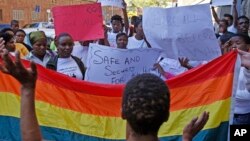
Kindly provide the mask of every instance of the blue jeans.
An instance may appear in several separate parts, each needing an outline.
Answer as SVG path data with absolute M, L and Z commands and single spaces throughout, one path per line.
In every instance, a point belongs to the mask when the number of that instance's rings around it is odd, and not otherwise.
M 248 114 L 234 114 L 233 123 L 233 125 L 242 125 L 240 124 L 250 125 L 250 113 L 246 113 Z

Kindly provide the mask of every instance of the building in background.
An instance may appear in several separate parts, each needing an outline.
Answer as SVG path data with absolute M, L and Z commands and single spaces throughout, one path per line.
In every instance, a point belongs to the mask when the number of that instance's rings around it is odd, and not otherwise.
M 66 5 L 80 4 L 87 3 L 95 2 L 95 0 L 0 0 L 0 23 L 3 24 L 9 24 L 11 20 L 15 19 L 19 21 L 20 22 L 20 26 L 24 26 L 26 24 L 34 22 L 46 21 L 50 20 L 52 16 L 51 13 L 51 9 L 53 6 Z

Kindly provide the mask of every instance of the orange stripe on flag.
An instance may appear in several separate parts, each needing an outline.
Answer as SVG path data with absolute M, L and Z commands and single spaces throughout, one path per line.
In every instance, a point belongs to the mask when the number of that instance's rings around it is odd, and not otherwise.
M 190 85 L 172 89 L 170 86 L 171 96 L 171 111 L 181 110 L 184 109 L 196 107 L 204 105 L 207 105 L 217 101 L 224 100 L 230 97 L 231 97 L 232 92 L 232 88 L 233 74 L 229 74 L 226 76 L 220 77 L 208 80 L 204 82 L 197 84 Z

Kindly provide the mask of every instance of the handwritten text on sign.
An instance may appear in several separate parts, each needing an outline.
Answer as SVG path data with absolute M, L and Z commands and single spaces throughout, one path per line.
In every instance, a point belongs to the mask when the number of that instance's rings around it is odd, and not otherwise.
M 213 29 L 209 5 L 197 5 L 195 6 L 189 6 L 174 8 L 170 8 L 166 9 L 162 8 L 148 8 L 144 9 L 143 25 L 144 31 L 147 38 L 152 47 L 156 48 L 160 48 L 164 49 L 167 57 L 175 59 L 179 57 L 187 57 L 191 60 L 197 61 L 210 60 L 222 55 L 216 38 Z M 163 18 L 157 18 L 161 16 Z
M 104 37 L 103 26 L 102 28 L 103 24 L 102 13 L 100 4 L 96 3 L 95 4 L 77 5 L 67 6 L 63 6 L 55 7 L 52 9 L 54 18 L 56 35 L 57 35 L 64 32 L 68 33 L 72 36 L 75 41 L 84 40 L 92 40 L 99 39 Z
M 102 6 L 113 6 L 121 8 L 125 7 L 123 5 L 123 0 L 98 0 L 98 2 L 100 2 Z
M 88 68 L 85 75 L 85 80 L 102 83 L 107 83 L 116 84 L 125 83 L 133 77 L 139 74 L 145 73 L 149 73 L 151 72 L 153 68 L 153 64 L 157 61 L 157 59 L 162 52 L 162 50 L 158 49 L 129 49 L 131 50 L 123 49 L 112 48 L 108 47 L 94 44 L 91 44 L 89 49 L 87 63 L 87 68 Z

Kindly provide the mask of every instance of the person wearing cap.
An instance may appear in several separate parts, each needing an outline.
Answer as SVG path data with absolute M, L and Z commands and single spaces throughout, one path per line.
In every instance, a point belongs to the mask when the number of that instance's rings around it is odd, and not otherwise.
M 57 54 L 51 51 L 47 50 L 47 41 L 45 33 L 42 31 L 34 31 L 29 34 L 29 39 L 33 49 L 26 57 L 27 60 L 34 61 L 34 62 L 43 66 L 46 66 L 47 63 L 50 59 L 52 57 L 56 55 Z

